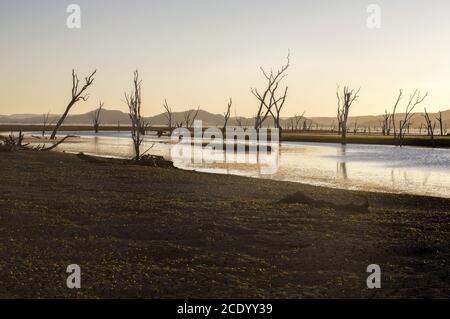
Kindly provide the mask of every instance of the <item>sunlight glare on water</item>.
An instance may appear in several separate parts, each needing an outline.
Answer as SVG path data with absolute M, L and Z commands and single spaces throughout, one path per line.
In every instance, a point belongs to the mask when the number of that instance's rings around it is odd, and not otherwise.
M 278 162 L 278 170 L 268 173 L 257 163 L 206 163 L 194 164 L 189 161 L 174 161 L 174 165 L 182 169 L 224 174 L 228 174 L 295 182 L 349 189 L 371 191 L 405 193 L 446 197 L 450 197 L 450 150 L 413 147 L 400 147 L 375 145 L 348 145 L 320 143 L 304 143 L 289 142 L 281 144 Z M 82 137 L 72 143 L 66 143 L 58 147 L 58 151 L 77 152 L 83 152 L 87 154 L 118 157 L 131 157 L 133 153 L 132 144 L 128 133 L 101 132 L 95 138 L 91 132 L 72 132 Z M 164 143 L 155 143 L 150 153 L 156 155 L 161 155 L 170 160 L 170 145 L 167 138 Z M 146 137 L 143 150 L 151 146 L 156 138 Z

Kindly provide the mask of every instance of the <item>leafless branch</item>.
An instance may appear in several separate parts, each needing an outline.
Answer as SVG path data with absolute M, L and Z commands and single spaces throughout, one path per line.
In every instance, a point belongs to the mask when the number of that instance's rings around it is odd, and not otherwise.
M 168 104 L 167 100 L 165 99 L 163 106 L 164 110 L 165 108 L 166 113 L 164 114 L 168 123 L 169 131 L 172 132 L 172 113 L 173 115 L 172 109 Z
M 225 132 L 227 124 L 229 120 L 231 113 L 231 109 L 233 102 L 231 97 L 227 105 L 227 109 L 225 113 L 224 114 L 224 121 L 223 130 L 221 131 Z
M 251 90 L 252 94 L 256 97 L 259 102 L 259 105 L 257 113 L 255 117 L 255 129 L 261 128 L 269 114 L 273 117 L 276 127 L 281 130 L 280 115 L 286 100 L 288 89 L 286 86 L 284 93 L 280 98 L 276 96 L 279 85 L 286 76 L 286 72 L 290 66 L 290 52 L 288 52 L 286 65 L 282 65 L 280 69 L 275 72 L 271 69 L 268 73 L 264 68 L 260 68 L 264 77 L 267 81 L 267 85 L 262 94 L 255 88 Z
M 90 96 L 84 92 L 93 84 L 94 80 L 94 76 L 97 72 L 96 70 L 89 76 L 85 78 L 85 83 L 81 89 L 79 89 L 79 84 L 80 82 L 77 75 L 73 69 L 72 71 L 72 93 L 71 99 L 68 104 L 64 112 L 61 117 L 58 121 L 51 135 L 50 139 L 55 139 L 57 133 L 61 125 L 62 125 L 70 110 L 75 104 L 81 100 L 85 102 L 88 98 Z
M 100 101 L 99 104 L 99 108 L 91 113 L 93 126 L 95 133 L 97 133 L 99 132 L 100 122 L 100 115 L 104 105 L 104 103 Z

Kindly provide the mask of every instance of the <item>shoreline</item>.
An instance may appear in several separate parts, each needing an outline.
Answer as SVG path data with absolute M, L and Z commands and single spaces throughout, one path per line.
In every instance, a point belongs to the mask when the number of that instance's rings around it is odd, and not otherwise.
M 317 133 L 303 134 L 299 133 L 293 135 L 289 133 L 284 133 L 282 141 L 286 142 L 327 143 L 343 144 L 341 138 L 332 134 L 325 134 Z M 450 136 L 435 136 L 435 145 L 433 146 L 432 142 L 428 136 L 406 136 L 403 142 L 403 146 L 410 146 L 428 148 L 435 148 L 450 149 Z M 378 145 L 385 145 L 398 146 L 393 136 L 386 136 L 378 135 L 380 136 L 359 134 L 349 134 L 344 144 L 355 144 Z
M 450 199 L 409 195 L 386 194 L 334 189 L 303 184 L 135 165 L 113 159 L 90 161 L 85 157 L 64 153 L 23 151 L 12 153 L 0 153 L 3 182 L 0 186 L 0 241 L 2 297 L 79 298 L 165 298 L 426 298 L 448 298 L 448 272 L 450 224 Z M 80 263 L 83 275 L 83 289 L 74 292 L 65 287 L 65 268 L 72 263 Z M 383 272 L 383 288 L 376 293 L 366 288 L 366 266 L 373 263 L 380 264 Z
M 281 142 L 330 143 L 343 144 L 341 138 L 334 133 L 324 132 L 297 132 L 283 131 Z M 434 138 L 434 145 L 429 136 L 421 135 L 407 135 L 403 142 L 403 146 L 412 146 L 428 148 L 435 148 L 450 149 L 450 136 L 444 136 L 436 135 Z M 393 136 L 373 135 L 359 133 L 357 134 L 349 133 L 344 144 L 390 145 L 398 146 L 396 141 Z M 0 133 L 16 132 L 21 130 L 24 132 L 40 132 L 42 129 L 42 125 L 28 125 L 6 124 L 0 124 Z M 92 126 L 86 125 L 64 125 L 60 128 L 60 132 L 71 132 L 75 131 L 84 132 L 88 132 L 93 131 Z M 105 125 L 100 128 L 100 132 L 123 132 L 130 131 L 130 127 L 125 125 L 123 126 Z M 157 132 L 165 127 L 153 127 L 148 131 Z M 51 131 L 52 126 L 47 126 L 47 132 Z
M 383 194 L 399 194 L 436 197 L 443 198 L 450 198 L 446 191 L 433 191 L 429 189 L 417 189 L 409 187 L 408 188 L 402 187 L 395 188 L 391 187 L 387 187 L 379 183 L 365 183 L 360 180 L 355 183 L 345 183 L 332 179 L 303 178 L 299 179 L 275 178 L 275 180 L 319 186 L 337 189 L 375 192 Z M 77 154 L 81 152 L 87 155 L 94 157 L 117 159 L 130 159 L 127 156 L 104 153 L 97 154 L 94 150 L 81 150 L 76 147 L 71 147 L 67 150 L 63 145 L 61 149 L 53 150 L 64 153 Z M 308 146 L 308 144 L 319 147 L 324 144 L 329 144 L 329 146 L 341 145 L 336 143 L 297 142 L 282 142 L 281 147 L 288 147 L 294 145 L 303 145 Z M 247 174 L 212 172 L 207 169 L 198 168 L 180 167 L 187 171 L 196 171 L 200 172 L 204 171 L 208 173 L 223 175 L 244 176 Z M 77 144 L 96 137 L 80 135 L 66 141 L 65 144 Z M 37 145 L 41 142 L 50 142 L 47 140 L 42 140 L 29 136 L 24 139 L 24 143 L 32 143 Z M 156 139 L 150 141 L 156 144 L 170 144 L 171 140 L 164 140 Z M 406 145 L 402 148 L 406 149 L 410 148 L 420 150 L 421 148 L 425 151 L 427 149 L 420 146 L 414 146 Z M 261 180 L 269 180 L 274 178 L 247 175 L 249 177 Z M 250 148 L 246 143 L 241 151 L 248 152 Z M 447 152 L 446 148 L 436 148 L 435 151 Z M 396 147 L 391 145 L 377 145 L 380 147 Z M 98 136 L 98 138 L 114 138 L 109 136 Z M 215 146 L 221 147 L 224 145 L 215 143 Z M 203 147 L 210 144 L 203 142 L 202 145 Z M 234 151 L 237 151 L 237 145 L 234 145 Z M 270 151 L 272 147 L 268 146 L 266 150 Z M 119 137 L 125 139 L 129 139 L 129 137 Z M 190 145 L 196 145 L 192 141 Z M 170 156 L 165 158 L 170 160 Z
M 328 189 L 333 190 L 333 189 L 337 190 L 369 193 L 393 195 L 400 195 L 426 197 L 438 199 L 446 199 L 450 200 L 450 196 L 441 196 L 430 194 L 411 193 L 406 191 L 397 191 L 397 192 L 381 189 L 376 189 L 372 188 L 369 190 L 365 190 L 354 187 L 350 187 L 346 188 L 331 184 L 327 184 L 322 182 L 309 182 L 305 181 L 301 182 L 294 181 L 278 180 L 267 178 L 245 176 L 237 174 L 227 173 L 214 172 L 210 172 L 202 171 L 194 169 L 186 169 L 175 167 L 173 168 L 184 171 L 189 172 L 212 175 L 225 176 L 233 176 L 247 178 L 252 180 L 265 181 L 276 181 L 282 183 L 289 183 L 312 186 L 313 187 L 319 187 Z M 129 157 L 122 156 L 104 155 L 99 155 L 94 153 L 84 152 L 68 151 L 64 151 L 60 152 L 55 150 L 55 152 L 66 154 L 77 155 L 86 155 L 92 158 L 96 158 L 106 160 L 130 161 Z M 413 146 L 406 146 L 409 147 L 415 147 Z

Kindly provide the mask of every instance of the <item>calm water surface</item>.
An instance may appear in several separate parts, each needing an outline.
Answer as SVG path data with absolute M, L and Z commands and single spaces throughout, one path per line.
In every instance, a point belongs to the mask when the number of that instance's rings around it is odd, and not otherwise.
M 209 155 L 203 153 L 203 161 L 194 164 L 191 160 L 171 158 L 171 144 L 166 140 L 162 143 L 155 143 L 150 153 L 174 160 L 174 165 L 182 169 L 224 174 L 232 174 L 260 178 L 297 182 L 348 189 L 430 195 L 450 198 L 450 150 L 408 147 L 400 148 L 392 146 L 364 145 L 348 145 L 317 143 L 282 143 L 276 157 L 272 156 L 270 165 L 264 162 L 259 162 L 255 159 L 252 163 L 239 163 L 239 160 L 249 159 L 249 154 L 241 153 L 235 154 L 236 163 L 210 163 Z M 58 151 L 77 152 L 102 156 L 123 157 L 131 157 L 133 153 L 132 144 L 128 133 L 120 133 L 102 132 L 96 136 L 89 132 L 72 132 L 81 137 L 73 143 L 66 143 L 58 147 Z M 150 147 L 157 139 L 152 137 L 146 137 L 143 149 Z M 222 158 L 226 155 L 219 152 L 215 158 Z

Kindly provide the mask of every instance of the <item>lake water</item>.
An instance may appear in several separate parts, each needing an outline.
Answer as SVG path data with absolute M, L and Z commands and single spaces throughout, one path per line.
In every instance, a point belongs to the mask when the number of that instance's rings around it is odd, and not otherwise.
M 154 137 L 146 137 L 142 147 L 144 150 L 153 145 L 149 153 L 163 156 L 174 161 L 175 166 L 182 169 L 224 174 L 232 174 L 252 177 L 296 182 L 340 188 L 371 191 L 405 193 L 450 197 L 450 150 L 412 147 L 403 147 L 368 145 L 349 145 L 317 143 L 304 143 L 290 142 L 282 143 L 278 151 L 274 149 L 269 158 L 262 159 L 251 153 L 239 152 L 234 154 L 233 162 L 223 160 L 228 155 L 223 152 L 216 152 L 212 163 L 212 155 L 202 151 L 201 147 L 193 148 L 192 154 L 196 154 L 198 163 L 193 163 L 190 156 L 186 158 L 173 158 L 171 150 L 174 146 L 168 139 L 159 140 Z M 72 132 L 81 137 L 72 143 L 65 143 L 58 147 L 58 151 L 79 152 L 95 155 L 114 157 L 131 157 L 133 153 L 132 143 L 128 133 L 101 132 L 96 136 L 89 132 Z

